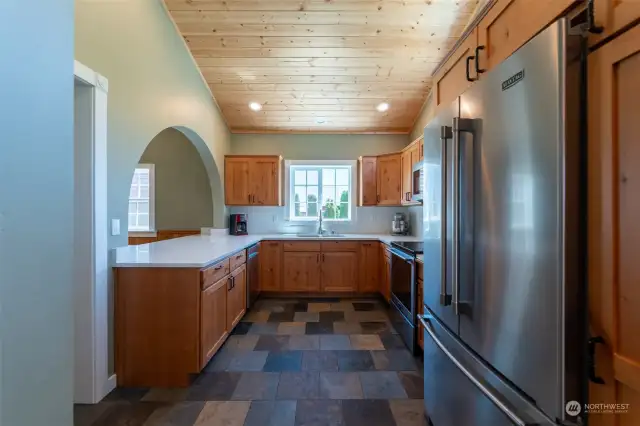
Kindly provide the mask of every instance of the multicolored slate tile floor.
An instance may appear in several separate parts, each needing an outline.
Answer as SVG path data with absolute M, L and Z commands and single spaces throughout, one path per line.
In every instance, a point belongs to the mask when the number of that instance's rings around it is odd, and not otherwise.
M 375 300 L 316 299 L 307 301 L 263 299 L 258 301 L 237 327 L 224 345 L 188 389 L 116 389 L 98 405 L 75 405 L 75 426 L 376 426 L 426 426 L 423 404 L 423 370 L 421 362 L 411 355 L 389 323 L 385 305 Z

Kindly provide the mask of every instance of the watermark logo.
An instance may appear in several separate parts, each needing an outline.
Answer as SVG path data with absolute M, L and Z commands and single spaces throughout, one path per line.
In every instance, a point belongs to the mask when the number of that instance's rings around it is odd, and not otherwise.
M 577 416 L 581 411 L 581 406 L 579 402 L 577 401 L 570 401 L 566 403 L 565 408 L 566 413 L 571 416 Z
M 581 404 L 577 401 L 572 400 L 566 403 L 565 408 L 566 413 L 570 416 L 577 416 L 582 412 L 596 414 L 624 414 L 629 412 L 630 404 L 626 403 L 593 403 Z

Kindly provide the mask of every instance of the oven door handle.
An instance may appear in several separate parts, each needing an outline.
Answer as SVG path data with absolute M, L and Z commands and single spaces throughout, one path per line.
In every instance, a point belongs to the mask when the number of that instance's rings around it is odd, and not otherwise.
M 392 247 L 388 248 L 392 254 L 410 263 L 415 263 L 415 258 L 412 256 Z
M 431 338 L 436 345 L 449 359 L 486 397 L 515 424 L 519 426 L 532 426 L 536 425 L 523 420 L 506 405 L 478 379 L 469 371 L 465 368 L 462 364 L 446 347 L 438 338 L 432 328 L 430 321 L 434 319 L 433 315 L 427 314 L 417 316 L 425 331 Z

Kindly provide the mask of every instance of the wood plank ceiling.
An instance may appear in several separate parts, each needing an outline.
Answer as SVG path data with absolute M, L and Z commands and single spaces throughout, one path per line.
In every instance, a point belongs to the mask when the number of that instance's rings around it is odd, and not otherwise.
M 232 132 L 301 132 L 406 133 L 410 130 L 432 86 L 431 72 L 460 36 L 479 0 L 164 0 L 167 8 L 190 49 Z M 248 106 L 252 101 L 262 105 L 262 111 L 254 112 Z M 376 107 L 383 102 L 390 104 L 387 111 L 379 112 Z

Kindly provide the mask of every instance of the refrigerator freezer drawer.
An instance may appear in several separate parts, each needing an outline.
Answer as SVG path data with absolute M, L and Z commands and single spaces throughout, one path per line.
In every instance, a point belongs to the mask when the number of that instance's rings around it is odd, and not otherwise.
M 419 318 L 424 328 L 424 392 L 425 410 L 433 426 L 508 426 L 512 425 L 527 426 L 550 426 L 556 424 L 541 413 L 532 402 L 525 398 L 488 368 L 436 319 L 426 306 L 426 315 Z

